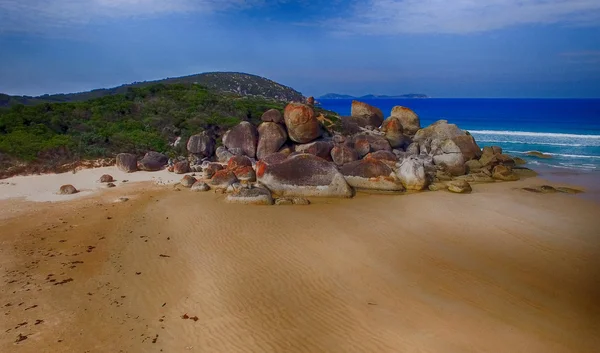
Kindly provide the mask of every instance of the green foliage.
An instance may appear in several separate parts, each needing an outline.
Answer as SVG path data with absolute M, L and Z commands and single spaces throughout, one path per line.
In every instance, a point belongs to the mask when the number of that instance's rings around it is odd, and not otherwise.
M 0 152 L 19 159 L 30 161 L 46 156 L 46 152 L 55 150 L 68 151 L 73 157 L 88 158 L 112 156 L 121 152 L 140 154 L 152 150 L 173 154 L 184 153 L 185 142 L 190 135 L 206 130 L 211 131 L 218 139 L 225 131 L 243 120 L 258 123 L 263 112 L 272 108 L 283 109 L 283 104 L 257 98 L 242 98 L 214 93 L 196 84 L 157 84 L 143 87 L 130 87 L 121 94 L 100 97 L 81 102 L 59 103 L 44 103 L 31 106 L 16 104 L 10 108 L 0 109 Z M 168 145 L 178 137 L 182 137 L 182 142 L 177 148 Z

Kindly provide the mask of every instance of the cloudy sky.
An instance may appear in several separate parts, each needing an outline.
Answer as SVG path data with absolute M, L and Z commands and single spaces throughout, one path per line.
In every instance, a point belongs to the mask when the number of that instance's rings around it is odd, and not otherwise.
M 0 93 L 35 95 L 47 93 L 75 92 L 133 82 L 179 76 L 209 71 L 237 71 L 258 74 L 298 89 L 306 95 L 319 95 L 330 92 L 354 94 L 377 94 L 424 93 L 437 97 L 600 97 L 600 0 L 592 0 L 226 0 L 0 0 Z

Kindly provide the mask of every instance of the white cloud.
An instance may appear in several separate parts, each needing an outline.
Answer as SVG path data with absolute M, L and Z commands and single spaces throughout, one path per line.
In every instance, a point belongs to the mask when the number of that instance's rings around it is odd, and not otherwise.
M 335 26 L 340 30 L 353 33 L 378 34 L 419 33 L 470 33 L 487 31 L 521 25 L 545 24 L 600 25 L 600 0 L 594 0 L 368 0 L 366 1 L 356 1 L 354 7 L 354 17 L 349 19 L 338 19 Z
M 190 12 L 207 13 L 229 9 L 233 7 L 243 7 L 253 4 L 262 3 L 262 0 L 49 0 L 0 0 L 0 31 L 36 31 L 54 27 L 61 27 L 95 22 L 108 19 L 138 17 L 152 17 L 166 14 Z

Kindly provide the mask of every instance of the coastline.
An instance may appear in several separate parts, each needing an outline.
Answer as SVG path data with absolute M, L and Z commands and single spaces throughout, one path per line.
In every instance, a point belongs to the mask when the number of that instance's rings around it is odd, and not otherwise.
M 152 179 L 99 190 L 65 202 L 40 202 L 11 199 L 0 201 L 1 205 L 13 204 L 14 213 L 2 208 L 0 265 L 4 272 L 0 296 L 5 323 L 0 328 L 0 350 L 20 352 L 55 351 L 114 351 L 145 352 L 150 350 L 208 352 L 277 351 L 348 351 L 499 352 L 559 352 L 592 351 L 600 342 L 595 328 L 600 324 L 600 273 L 599 205 L 571 194 L 532 194 L 519 188 L 547 184 L 545 179 L 534 177 L 518 181 L 474 185 L 472 194 L 461 195 L 443 191 L 387 195 L 358 193 L 354 199 L 311 199 L 311 206 L 251 206 L 226 204 L 222 194 L 193 192 L 156 184 Z M 87 181 L 104 170 L 78 171 L 78 180 Z M 129 202 L 114 202 L 126 194 Z M 17 335 L 28 337 L 16 344 Z

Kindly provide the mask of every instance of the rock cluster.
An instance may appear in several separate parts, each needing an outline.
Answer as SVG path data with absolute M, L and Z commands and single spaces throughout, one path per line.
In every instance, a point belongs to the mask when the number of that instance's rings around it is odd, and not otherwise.
M 409 108 L 396 105 L 386 119 L 381 109 L 353 100 L 350 117 L 342 117 L 337 129 L 332 130 L 331 124 L 325 126 L 325 116 L 315 113 L 314 100 L 307 103 L 289 103 L 283 112 L 273 109 L 264 112 L 258 127 L 245 120 L 224 133 L 221 145 L 217 149 L 215 137 L 204 131 L 190 137 L 187 142 L 189 157 L 171 161 L 157 152 L 149 152 L 138 163 L 133 155 L 123 154 L 117 155 L 117 164 L 123 171 L 156 170 L 168 165 L 170 171 L 180 174 L 193 172 L 202 174 L 200 178 L 185 175 L 180 184 L 195 191 L 213 190 L 228 193 L 227 201 L 234 203 L 270 205 L 284 205 L 309 204 L 307 197 L 352 197 L 356 190 L 372 190 L 386 192 L 396 192 L 430 190 L 446 190 L 457 193 L 471 193 L 471 183 L 519 180 L 519 175 L 512 169 L 523 160 L 516 161 L 496 146 L 481 149 L 470 134 L 444 119 L 422 128 L 418 115 Z

